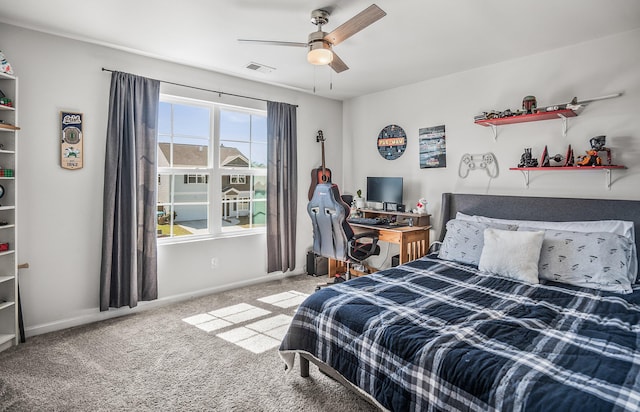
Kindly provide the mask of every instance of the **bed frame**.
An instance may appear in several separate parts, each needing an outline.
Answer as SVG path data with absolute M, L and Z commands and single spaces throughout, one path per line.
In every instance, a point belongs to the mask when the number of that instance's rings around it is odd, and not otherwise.
M 640 201 L 628 200 L 567 198 L 553 198 L 493 195 L 442 193 L 441 225 L 438 240 L 443 241 L 446 231 L 446 222 L 455 218 L 457 211 L 470 215 L 480 215 L 495 218 L 525 220 L 562 221 L 624 220 L 634 222 L 636 250 L 640 251 Z
M 640 201 L 599 199 L 530 197 L 494 195 L 443 193 L 442 198 L 441 222 L 438 240 L 443 241 L 446 231 L 446 222 L 455 217 L 457 212 L 473 215 L 479 215 L 496 218 L 526 220 L 563 221 L 620 220 L 633 221 L 636 235 L 636 248 L 640 252 Z M 309 362 L 316 364 L 321 372 L 334 379 L 375 406 L 381 408 L 377 401 L 347 380 L 335 370 L 307 353 L 300 353 L 300 373 L 302 377 L 309 377 Z

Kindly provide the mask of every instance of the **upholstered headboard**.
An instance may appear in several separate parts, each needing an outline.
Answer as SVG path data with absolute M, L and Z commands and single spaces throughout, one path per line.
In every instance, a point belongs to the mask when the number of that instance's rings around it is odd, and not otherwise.
M 640 251 L 640 201 L 624 200 L 533 197 L 469 194 L 443 193 L 442 200 L 442 220 L 438 240 L 443 241 L 446 230 L 446 222 L 455 217 L 457 212 L 473 215 L 479 215 L 496 218 L 527 220 L 560 221 L 622 220 L 634 222 L 636 250 Z

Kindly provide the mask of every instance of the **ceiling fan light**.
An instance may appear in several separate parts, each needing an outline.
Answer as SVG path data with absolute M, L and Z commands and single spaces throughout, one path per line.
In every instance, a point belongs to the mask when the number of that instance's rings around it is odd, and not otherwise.
M 308 62 L 314 65 L 325 65 L 330 64 L 333 60 L 333 53 L 331 50 L 330 45 L 324 42 L 320 41 L 318 42 L 310 43 L 310 48 L 307 57 Z

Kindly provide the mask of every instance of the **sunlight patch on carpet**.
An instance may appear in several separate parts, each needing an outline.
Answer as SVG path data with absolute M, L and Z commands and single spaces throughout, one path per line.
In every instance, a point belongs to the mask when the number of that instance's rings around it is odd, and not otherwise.
M 276 328 L 282 326 L 291 324 L 292 317 L 284 314 L 280 314 L 273 317 L 268 318 L 246 325 L 247 328 L 254 330 L 258 332 L 265 332 Z
M 221 319 L 215 319 L 210 321 L 202 323 L 196 324 L 195 326 L 202 330 L 206 332 L 211 332 L 217 330 L 222 329 L 228 326 L 232 325 L 232 323 L 226 321 Z
M 195 325 L 213 320 L 215 319 L 215 317 L 208 314 L 199 314 L 197 315 L 182 319 L 184 321 L 192 325 Z
M 247 325 L 243 327 L 233 329 L 216 335 L 245 349 L 257 354 L 278 346 L 285 334 L 292 317 L 287 315 L 277 315 Z
M 255 306 L 246 303 L 238 304 L 226 307 L 209 312 L 212 315 L 218 317 L 225 317 L 230 315 L 234 315 L 246 311 L 256 308 Z
M 262 334 L 258 334 L 254 336 L 247 339 L 236 342 L 235 344 L 245 349 L 257 354 L 264 352 L 270 349 L 278 347 L 280 345 L 280 341 L 277 340 Z
M 206 313 L 199 314 L 182 319 L 185 322 L 207 332 L 219 331 L 215 336 L 256 354 L 278 347 L 285 335 L 293 316 L 280 314 L 262 319 L 256 320 L 273 312 L 247 303 L 242 303 L 214 310 Z M 283 309 L 296 307 L 310 295 L 294 290 L 289 291 L 256 299 L 260 302 Z M 235 325 L 235 328 L 229 330 L 221 331 L 221 330 Z
M 267 310 L 255 307 L 244 311 L 236 313 L 223 316 L 218 316 L 221 318 L 235 324 L 240 323 L 251 320 L 270 314 L 271 312 Z M 214 314 L 215 310 L 214 312 L 209 312 L 209 314 Z
M 293 290 L 290 291 L 284 292 L 257 299 L 259 301 L 276 306 L 282 308 L 287 308 L 297 306 L 305 299 L 310 295 Z

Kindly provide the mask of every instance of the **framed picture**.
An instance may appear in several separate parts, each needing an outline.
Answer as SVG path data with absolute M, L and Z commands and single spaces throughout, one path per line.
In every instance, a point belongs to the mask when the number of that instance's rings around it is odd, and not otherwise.
M 70 170 L 81 169 L 83 165 L 83 114 L 79 113 L 61 112 L 61 167 Z
M 445 126 L 441 124 L 441 126 L 422 128 L 419 129 L 419 154 L 420 168 L 435 168 L 446 167 L 446 149 Z

